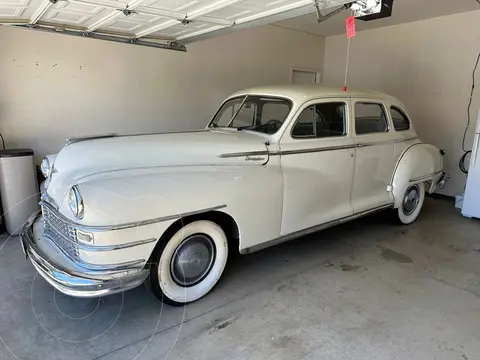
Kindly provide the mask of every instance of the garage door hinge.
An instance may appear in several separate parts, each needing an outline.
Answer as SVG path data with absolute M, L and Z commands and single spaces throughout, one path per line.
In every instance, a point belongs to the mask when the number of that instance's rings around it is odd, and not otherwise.
M 138 12 L 133 10 L 125 9 L 116 9 L 121 12 L 127 17 L 133 14 L 138 14 Z M 51 1 L 53 0 L 49 0 Z
M 181 19 L 178 19 L 179 22 L 183 25 L 187 25 L 191 23 L 194 23 L 194 20 L 187 19 L 189 18 L 186 15 L 185 18 Z

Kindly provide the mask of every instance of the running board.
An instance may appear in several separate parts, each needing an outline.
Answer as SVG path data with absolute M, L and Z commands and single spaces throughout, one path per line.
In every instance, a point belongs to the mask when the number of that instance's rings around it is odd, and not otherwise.
M 393 208 L 394 204 L 389 204 L 355 214 L 318 225 L 294 232 L 260 244 L 247 248 L 240 250 L 240 253 L 243 255 L 252 253 L 273 246 L 308 235 L 332 227 L 378 212 L 386 209 Z

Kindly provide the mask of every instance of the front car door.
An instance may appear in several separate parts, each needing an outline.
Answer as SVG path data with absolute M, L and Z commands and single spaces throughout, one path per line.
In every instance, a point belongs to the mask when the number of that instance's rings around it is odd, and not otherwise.
M 354 141 L 356 146 L 355 155 L 355 164 L 354 181 L 352 191 L 352 204 L 355 214 L 393 203 L 393 197 L 388 187 L 391 181 L 393 171 L 396 164 L 394 157 L 394 146 L 397 135 L 392 131 L 388 114 L 384 101 L 380 100 L 356 98 L 352 100 Z
M 284 235 L 351 215 L 353 211 L 351 204 L 351 195 L 354 166 L 354 142 L 349 128 L 350 116 L 350 100 L 345 97 L 335 99 L 322 99 L 310 101 L 304 104 L 297 113 L 297 118 L 289 124 L 280 142 L 281 165 L 284 182 L 284 196 L 281 234 Z

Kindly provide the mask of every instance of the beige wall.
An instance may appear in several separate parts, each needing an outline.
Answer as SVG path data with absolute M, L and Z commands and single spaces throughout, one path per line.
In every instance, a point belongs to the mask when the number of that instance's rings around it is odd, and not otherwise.
M 467 119 L 466 112 L 472 78 L 472 72 L 475 61 L 480 49 L 480 11 L 472 12 L 384 28 L 360 32 L 351 42 L 351 60 L 349 70 L 349 85 L 374 89 L 386 92 L 397 97 L 407 106 L 413 119 L 415 127 L 422 140 L 436 145 L 447 150 L 446 168 L 453 177 L 443 193 L 453 196 L 463 191 L 466 177 L 458 169 L 458 161 L 462 154 L 461 142 Z M 346 40 L 344 35 L 327 37 L 323 78 L 325 84 L 343 84 L 345 67 Z M 480 90 L 475 93 L 471 112 L 474 128 L 480 106 Z M 473 128 L 470 129 L 466 147 L 471 147 Z M 477 74 L 477 84 L 480 89 L 480 68 Z
M 325 38 L 271 26 L 267 26 L 189 45 L 187 53 L 163 50 L 26 30 L 0 27 L 0 132 L 4 135 L 8 147 L 32 147 L 39 156 L 58 151 L 67 136 L 107 132 L 130 133 L 180 130 L 204 127 L 222 100 L 229 94 L 242 88 L 259 85 L 289 83 L 291 67 L 322 69 Z

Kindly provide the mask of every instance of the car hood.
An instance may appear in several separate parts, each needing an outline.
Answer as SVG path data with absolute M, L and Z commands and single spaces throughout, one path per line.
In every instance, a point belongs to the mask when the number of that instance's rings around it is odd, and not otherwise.
M 47 185 L 47 194 L 59 205 L 72 185 L 90 180 L 94 177 L 105 173 L 120 172 L 124 170 L 129 170 L 165 167 L 206 166 L 223 166 L 228 165 L 255 166 L 264 165 L 268 160 L 266 141 L 262 136 L 247 132 L 217 129 L 187 132 L 113 137 L 81 141 L 67 145 L 60 152 L 55 160 L 54 169 Z M 242 156 L 242 153 L 262 152 L 262 156 Z

